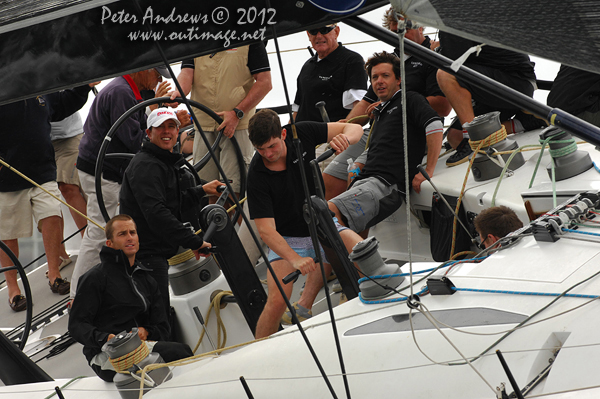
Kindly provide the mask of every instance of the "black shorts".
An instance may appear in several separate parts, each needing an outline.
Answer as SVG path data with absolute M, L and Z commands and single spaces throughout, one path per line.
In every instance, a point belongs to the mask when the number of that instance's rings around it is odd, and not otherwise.
M 510 119 L 520 109 L 504 99 L 499 98 L 476 86 L 466 82 L 461 78 L 457 76 L 457 81 L 461 86 L 470 91 L 473 101 L 473 108 L 475 116 L 482 115 L 494 111 L 500 111 L 500 121 L 503 122 Z M 470 68 L 529 97 L 533 97 L 534 87 L 530 81 L 498 69 L 479 65 L 466 65 Z

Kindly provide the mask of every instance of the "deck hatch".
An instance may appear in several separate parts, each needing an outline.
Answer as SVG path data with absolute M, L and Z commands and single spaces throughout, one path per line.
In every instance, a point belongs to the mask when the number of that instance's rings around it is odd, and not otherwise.
M 508 324 L 516 324 L 525 320 L 527 316 L 515 313 L 494 309 L 477 307 L 479 308 L 470 308 L 432 311 L 431 313 L 436 320 L 456 328 Z M 360 326 L 352 329 L 345 332 L 344 336 L 400 332 L 410 331 L 411 328 L 408 313 L 389 316 Z M 423 330 L 434 329 L 431 323 L 420 313 L 414 313 L 412 317 L 414 330 Z

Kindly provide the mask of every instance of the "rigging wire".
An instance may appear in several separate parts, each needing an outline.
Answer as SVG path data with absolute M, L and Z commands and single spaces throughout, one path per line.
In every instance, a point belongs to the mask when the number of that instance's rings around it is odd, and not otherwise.
M 409 168 L 408 157 L 409 151 L 408 147 L 406 97 L 405 66 L 404 62 L 400 61 L 400 70 L 402 105 L 402 117 L 404 164 L 405 192 L 406 207 L 407 223 L 406 221 L 407 231 L 407 245 L 408 259 L 410 274 L 410 290 L 411 298 L 414 294 L 413 290 L 412 261 L 412 247 L 411 224 L 411 201 L 410 197 L 411 181 L 409 177 Z M 398 29 L 397 34 L 399 41 L 399 55 L 401 61 L 404 53 L 404 39 L 406 31 L 406 19 L 399 19 L 395 13 L 392 14 L 398 23 Z
M 469 360 L 452 341 L 440 328 L 437 323 L 435 318 L 432 317 L 427 307 L 423 303 L 419 303 L 417 309 L 435 328 L 454 349 L 469 366 L 488 386 L 495 394 L 497 392 L 493 387 L 487 380 L 472 364 Z M 411 325 L 411 330 L 416 344 L 415 331 L 412 322 L 412 308 L 409 314 L 409 318 Z M 424 353 L 417 344 L 417 346 L 421 352 L 431 361 L 439 365 L 443 365 L 443 364 L 436 362 Z
M 347 379 L 342 350 L 330 296 L 322 258 L 319 248 L 319 242 L 317 237 L 315 212 L 311 204 L 310 192 L 308 186 L 303 160 L 301 144 L 297 134 L 296 125 L 292 113 L 292 109 L 289 97 L 281 55 L 279 51 L 279 44 L 275 24 L 271 28 L 275 46 L 277 50 L 277 57 L 281 75 L 288 111 L 290 118 L 293 137 L 293 142 L 296 152 L 296 156 L 299 161 L 298 164 L 309 215 L 308 226 L 313 246 L 318 261 L 326 297 L 328 310 L 331 322 L 333 335 L 339 362 L 342 373 L 344 386 L 347 398 L 351 399 L 349 384 Z M 298 327 L 299 331 L 305 336 L 304 331 L 300 325 L 294 308 L 290 304 L 282 288 L 280 291 L 285 300 L 294 322 Z M 338 398 L 328 378 L 317 357 L 315 352 L 314 357 L 332 396 Z M 313 348 L 309 345 L 308 336 L 305 340 L 310 351 L 313 352 Z M 279 284 L 278 280 L 274 272 L 271 270 L 274 280 Z M 270 0 L 266 0 L 267 7 L 271 6 Z
M 442 325 L 446 328 L 453 330 L 457 332 L 470 335 L 483 336 L 490 336 L 503 334 L 507 333 L 511 333 L 517 330 L 532 326 L 561 316 L 569 313 L 586 306 L 590 304 L 600 298 L 600 296 L 594 296 L 584 303 L 547 317 L 524 325 L 512 328 L 507 330 L 499 331 L 491 333 L 484 333 L 468 331 L 457 328 L 444 323 L 436 319 L 438 323 Z M 566 295 L 564 297 L 570 297 L 572 296 Z M 552 295 L 558 295 L 557 293 Z

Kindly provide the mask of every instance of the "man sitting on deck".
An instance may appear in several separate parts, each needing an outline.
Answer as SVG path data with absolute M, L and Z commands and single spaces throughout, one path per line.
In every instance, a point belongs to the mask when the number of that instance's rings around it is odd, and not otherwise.
M 423 95 L 432 107 L 442 118 L 448 116 L 452 108 L 438 85 L 436 75 L 438 69 L 405 52 L 402 58 L 405 66 L 405 86 L 407 92 L 414 91 Z M 332 161 L 324 171 L 324 178 L 327 173 L 335 174 L 338 178 L 343 178 L 343 182 L 338 182 L 334 189 L 329 189 L 328 193 L 335 194 L 325 198 L 330 199 L 340 194 L 347 189 L 346 173 L 338 174 L 341 166 L 345 166 L 347 157 L 352 157 L 362 170 L 366 154 L 361 155 L 364 150 L 370 128 L 366 130 L 362 140 L 363 144 L 358 153 L 352 151 L 357 149 L 351 148 Z M 366 124 L 369 118 L 355 118 L 364 115 L 371 115 L 371 110 L 381 103 L 380 102 L 371 85 L 362 99 L 352 110 L 344 121 L 354 119 L 352 123 Z M 407 21 L 406 38 L 424 47 L 437 51 L 439 50 L 439 42 L 432 41 L 429 37 L 424 35 L 424 28 L 411 21 Z M 443 138 L 439 135 L 428 135 L 427 140 L 427 163 L 425 167 L 429 176 L 433 176 L 442 145 Z M 385 13 L 383 20 L 383 27 L 393 32 L 398 32 L 398 22 L 395 11 L 391 6 Z M 412 188 L 419 194 L 422 182 L 426 179 L 421 173 L 417 173 L 412 181 Z M 399 56 L 399 48 L 394 49 L 394 55 Z M 341 171 L 346 172 L 346 167 Z
M 310 317 L 313 302 L 323 283 L 321 275 L 314 260 L 316 255 L 303 214 L 303 208 L 305 197 L 300 174 L 300 167 L 304 168 L 310 193 L 315 195 L 315 185 L 309 163 L 315 156 L 315 145 L 330 141 L 333 149 L 339 153 L 359 140 L 362 134 L 362 129 L 359 125 L 338 123 L 300 122 L 296 124 L 298 136 L 302 143 L 303 158 L 300 166 L 292 143 L 292 132 L 290 124 L 281 128 L 279 116 L 273 111 L 266 109 L 259 112 L 250 120 L 249 129 L 250 139 L 256 150 L 248 172 L 248 199 L 251 218 L 255 220 L 260 236 L 270 248 L 269 259 L 279 280 L 297 269 L 304 275 L 308 274 L 304 291 L 298 303 L 294 306 L 300 321 Z M 276 333 L 286 305 L 278 290 L 271 274 L 268 274 L 268 297 L 267 302 L 256 327 L 256 339 Z M 347 229 L 339 233 L 344 241 L 359 242 L 356 235 Z M 283 285 L 285 293 L 289 299 L 292 292 L 292 284 Z M 332 267 L 328 264 L 324 264 L 326 276 L 330 274 Z
M 363 169 L 348 190 L 329 201 L 329 208 L 334 212 L 340 223 L 359 233 L 381 221 L 390 215 L 401 206 L 405 187 L 404 148 L 402 114 L 402 99 L 400 87 L 400 62 L 398 56 L 385 52 L 376 53 L 367 61 L 366 68 L 375 92 L 382 103 L 375 109 L 376 124 L 371 136 L 367 159 Z M 417 172 L 417 166 L 422 160 L 428 135 L 442 135 L 443 128 L 441 118 L 422 95 L 415 92 L 406 92 L 408 146 L 410 150 L 408 178 L 412 181 Z
M 192 356 L 192 352 L 187 345 L 174 342 L 165 342 L 169 334 L 169 324 L 157 283 L 150 275 L 148 270 L 135 260 L 139 247 L 139 241 L 135 223 L 129 215 L 116 215 L 105 226 L 106 242 L 100 253 L 101 263 L 97 265 L 81 276 L 69 318 L 69 331 L 72 337 L 84 346 L 83 352 L 91 367 L 102 380 L 112 382 L 116 373 L 106 354 L 100 350 L 104 344 L 122 331 L 130 331 L 136 326 L 141 340 L 153 341 L 152 351 L 160 354 L 164 361 L 168 362 Z

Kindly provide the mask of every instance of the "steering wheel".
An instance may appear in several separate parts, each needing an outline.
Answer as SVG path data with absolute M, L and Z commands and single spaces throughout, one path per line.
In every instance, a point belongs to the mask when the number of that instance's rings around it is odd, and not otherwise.
M 133 113 L 150 105 L 168 102 L 183 102 L 181 96 L 171 101 L 170 97 L 161 97 L 143 101 L 131 108 L 120 117 L 113 125 L 106 135 L 102 143 L 97 159 L 95 171 L 95 184 L 97 200 L 102 214 L 106 223 L 110 219 L 103 200 L 101 180 L 101 174 L 103 169 L 104 159 L 115 158 L 124 158 L 129 159 L 133 158 L 134 154 L 126 153 L 118 153 L 106 154 L 109 145 L 116 131 L 124 121 L 130 117 Z M 235 137 L 229 138 L 232 142 L 236 156 L 240 175 L 240 197 L 243 197 L 246 191 L 247 184 L 245 164 L 241 150 Z M 210 152 L 206 153 L 201 160 L 190 168 L 198 185 L 203 183 L 197 172 L 201 170 L 211 159 Z M 222 119 L 213 111 L 207 107 L 193 100 L 188 100 L 192 106 L 199 109 L 208 115 L 218 123 L 222 123 Z M 223 132 L 221 130 L 211 148 L 214 152 L 223 136 Z M 237 220 L 243 209 L 237 208 L 231 220 Z M 195 124 L 199 134 L 204 134 L 199 124 Z M 189 167 L 188 162 L 184 163 Z
M 33 314 L 32 311 L 33 306 L 31 290 L 26 273 L 19 260 L 4 242 L 0 241 L 0 249 L 6 253 L 12 261 L 14 265 L 4 268 L 0 268 L 0 273 L 13 270 L 17 270 L 21 279 L 24 289 L 27 303 L 26 318 L 23 328 L 23 332 L 21 340 L 19 344 L 19 349 L 23 350 L 27 342 L 32 321 Z

